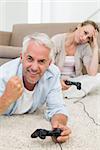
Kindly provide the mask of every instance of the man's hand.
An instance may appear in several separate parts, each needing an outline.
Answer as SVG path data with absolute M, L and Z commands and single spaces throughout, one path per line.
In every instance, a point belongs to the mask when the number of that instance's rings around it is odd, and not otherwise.
M 17 100 L 22 94 L 23 89 L 22 86 L 22 81 L 18 78 L 20 77 L 15 76 L 11 78 L 10 79 L 7 83 L 6 88 L 3 95 L 5 95 L 10 103 L 11 102 L 12 102 Z
M 57 137 L 57 139 L 54 137 L 52 137 L 53 141 L 56 142 L 62 143 L 67 141 L 69 138 L 69 136 L 71 133 L 70 127 L 69 129 L 66 125 L 66 116 L 65 116 L 62 114 L 63 115 L 59 114 L 58 115 L 54 115 L 54 116 L 51 120 L 52 129 L 54 130 L 56 128 L 60 128 L 62 130 L 61 135 L 62 136 Z
M 23 89 L 22 88 L 22 83 L 20 79 L 16 76 L 15 76 L 11 78 L 10 78 L 6 85 L 6 86 L 5 90 L 3 94 L 0 98 L 0 114 L 2 114 L 10 105 L 12 103 L 18 99 L 22 94 Z
M 71 133 L 70 127 L 69 129 L 67 126 L 57 123 L 55 123 L 55 126 L 54 124 L 53 129 L 58 128 L 60 128 L 62 130 L 61 135 L 62 136 L 58 136 L 56 140 L 53 136 L 52 138 L 54 142 L 58 142 L 61 143 L 66 142 L 69 138 L 69 136 Z

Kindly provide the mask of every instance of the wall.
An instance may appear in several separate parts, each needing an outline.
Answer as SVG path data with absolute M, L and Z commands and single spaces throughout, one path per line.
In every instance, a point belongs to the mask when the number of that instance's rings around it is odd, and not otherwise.
M 70 0 L 71 1 L 67 0 L 63 0 L 63 2 L 60 1 L 62 0 L 53 0 L 55 1 L 51 1 L 51 16 L 50 21 L 53 22 L 70 22 L 74 21 L 72 22 L 77 22 L 85 20 L 93 13 L 97 10 L 99 5 L 98 6 L 98 1 L 94 0 L 74 0 L 76 1 Z M 98 21 L 98 17 L 96 15 L 93 17 L 91 17 L 92 20 L 92 18 L 96 21 Z M 100 13 L 99 11 L 99 15 L 100 17 Z
M 12 29 L 12 25 L 14 24 L 28 22 L 28 4 L 27 0 L 21 0 L 23 1 L 19 0 L 3 0 L 2 2 L 1 0 L 1 4 L 2 10 L 1 8 L 2 14 L 0 16 L 2 17 L 1 21 L 2 23 L 0 27 L 0 30 L 11 31 Z
M 37 0 L 33 1 L 34 0 L 28 0 L 28 20 L 29 24 L 30 22 L 34 23 L 32 22 L 39 23 L 41 22 L 42 14 L 42 8 L 40 7 L 42 7 L 41 3 L 42 5 L 41 0 Z
M 3 29 L 4 25 L 4 19 L 5 17 L 4 18 L 5 14 L 5 9 L 4 11 L 5 5 L 5 1 L 0 0 L 0 29 Z
M 20 23 L 43 23 L 48 22 L 79 22 L 85 20 L 92 14 L 98 10 L 99 10 L 95 15 L 90 18 L 91 19 L 97 22 L 100 22 L 100 5 L 100 0 L 59 0 L 0 0 L 0 30 L 11 31 L 12 29 L 13 24 Z

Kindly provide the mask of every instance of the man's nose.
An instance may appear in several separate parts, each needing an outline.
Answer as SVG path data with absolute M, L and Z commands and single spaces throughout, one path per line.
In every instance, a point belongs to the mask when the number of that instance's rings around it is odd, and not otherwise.
M 31 66 L 31 68 L 33 71 L 37 71 L 38 69 L 38 62 L 36 61 L 34 61 Z

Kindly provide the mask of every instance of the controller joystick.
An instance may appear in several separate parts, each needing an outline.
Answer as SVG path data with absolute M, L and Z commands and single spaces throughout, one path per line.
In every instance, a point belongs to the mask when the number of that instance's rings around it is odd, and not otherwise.
M 38 129 L 34 131 L 31 135 L 31 138 L 35 138 L 40 137 L 38 138 L 45 139 L 46 137 L 47 136 L 53 136 L 57 138 L 59 135 L 60 137 L 60 135 L 62 131 L 61 129 L 57 128 L 52 131 L 43 129 Z

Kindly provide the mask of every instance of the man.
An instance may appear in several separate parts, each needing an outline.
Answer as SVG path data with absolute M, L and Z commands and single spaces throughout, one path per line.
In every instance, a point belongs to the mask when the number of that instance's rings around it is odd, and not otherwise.
M 45 103 L 46 103 L 47 107 L 46 116 L 50 121 L 51 123 L 52 129 L 59 128 L 61 128 L 62 132 L 61 135 L 57 139 L 58 142 L 65 142 L 67 139 L 71 131 L 70 130 L 66 125 L 68 120 L 66 108 L 64 105 L 61 88 L 60 81 L 60 74 L 58 69 L 55 65 L 50 62 L 52 62 L 51 55 L 52 44 L 48 36 L 43 33 L 37 33 L 28 36 L 24 38 L 23 45 L 23 49 L 19 59 L 18 58 L 5 64 L 0 67 L 0 114 L 10 115 L 15 114 L 33 113 L 36 109 Z

